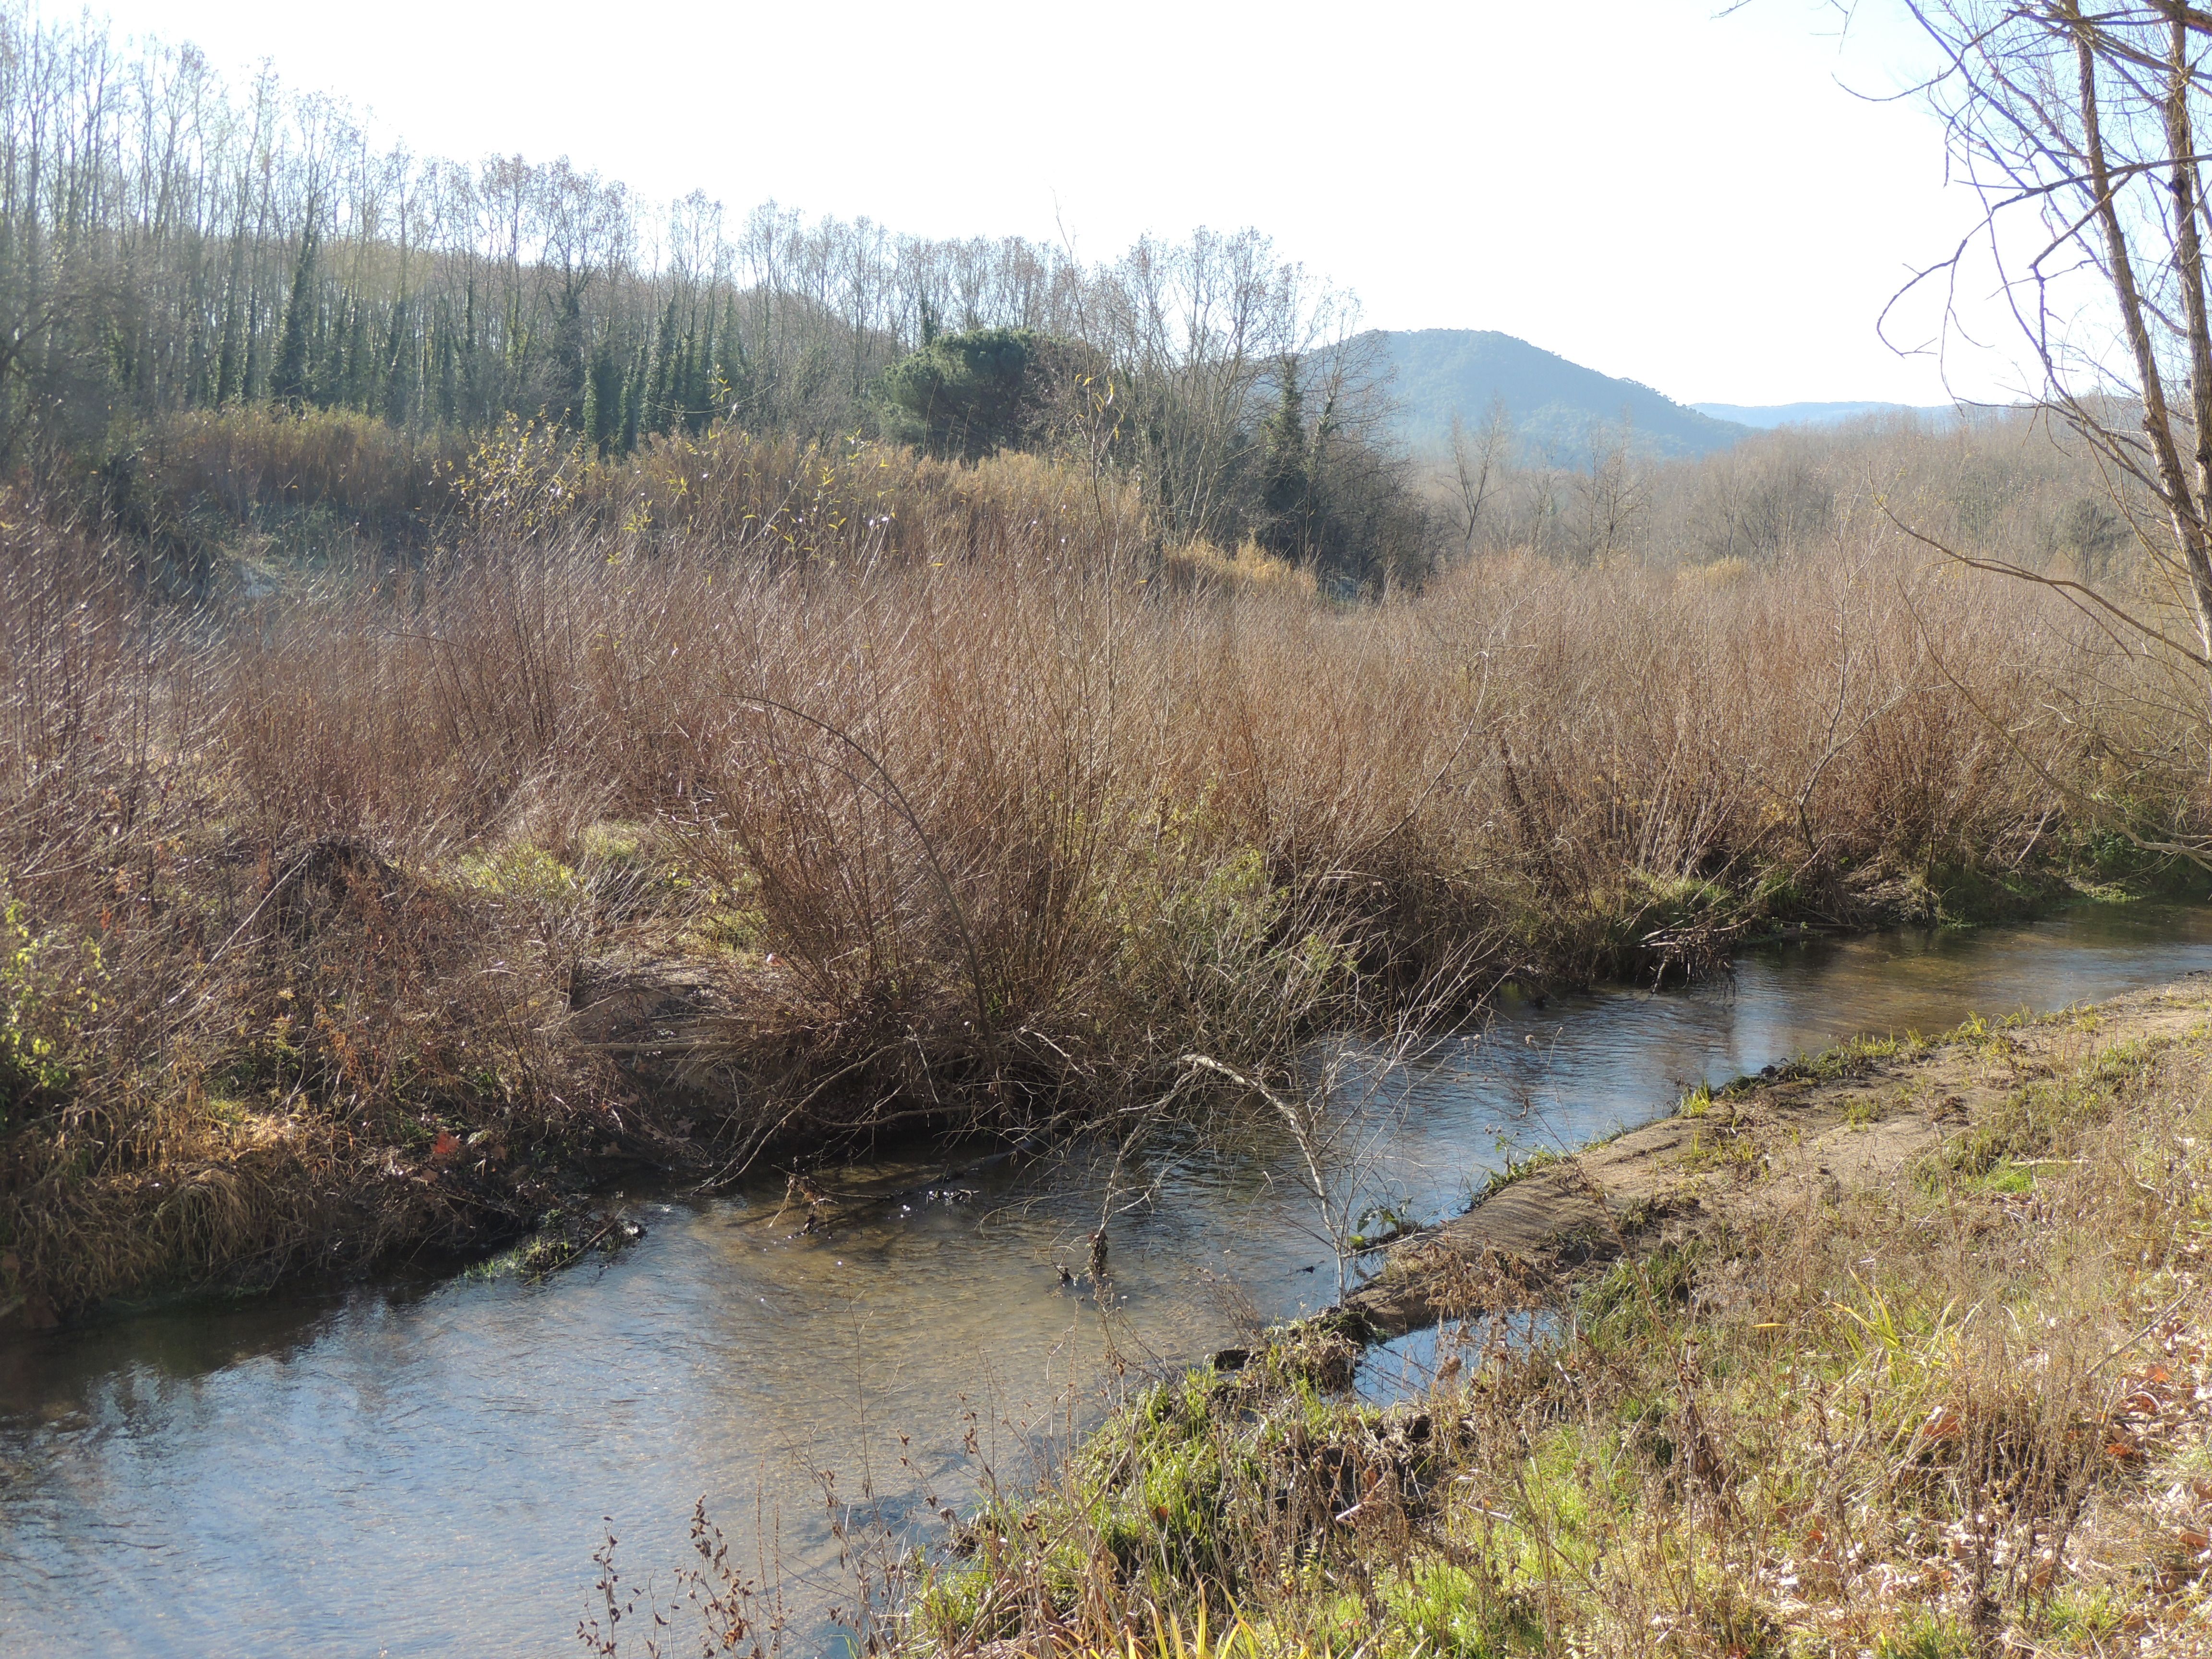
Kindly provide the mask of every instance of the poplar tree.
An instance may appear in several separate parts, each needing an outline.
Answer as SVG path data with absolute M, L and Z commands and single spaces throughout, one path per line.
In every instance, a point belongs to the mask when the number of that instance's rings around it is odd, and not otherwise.
M 365 411 L 373 407 L 378 390 L 377 363 L 370 344 L 371 332 L 368 304 L 356 298 L 350 306 L 351 325 L 347 336 L 343 362 L 337 376 L 336 395 L 331 400 L 348 408 Z
M 463 424 L 474 424 L 482 412 L 476 283 L 472 276 L 466 284 L 464 315 L 458 348 L 459 386 L 455 418 Z
M 391 312 L 386 345 L 379 365 L 386 376 L 382 412 L 385 419 L 394 426 L 404 426 L 407 421 L 411 400 L 412 380 L 407 349 L 410 340 L 408 301 L 404 296 L 395 301 Z
M 443 427 L 451 427 L 456 422 L 458 413 L 457 357 L 449 301 L 441 298 L 434 326 L 433 349 L 437 421 Z
M 259 345 L 259 296 L 257 291 L 249 295 L 246 311 L 247 319 L 245 332 L 246 345 L 239 393 L 241 401 L 253 402 L 258 395 L 261 379 L 262 356 Z

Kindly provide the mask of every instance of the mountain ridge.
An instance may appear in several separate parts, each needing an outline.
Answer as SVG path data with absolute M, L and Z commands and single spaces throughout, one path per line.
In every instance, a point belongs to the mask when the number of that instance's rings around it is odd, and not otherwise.
M 1753 434 L 1753 426 L 1716 418 L 1638 381 L 1604 374 L 1515 337 L 1494 331 L 1429 329 L 1374 332 L 1389 370 L 1399 409 L 1395 434 L 1414 449 L 1439 450 L 1448 444 L 1454 414 L 1470 429 L 1481 426 L 1494 400 L 1503 402 L 1523 450 L 1537 459 L 1571 465 L 1587 458 L 1591 445 L 1626 441 L 1631 448 L 1658 459 L 1686 459 L 1712 453 Z
M 1882 401 L 1803 401 L 1781 404 L 1745 405 L 1713 402 L 1694 404 L 1687 406 L 1714 418 L 1767 431 L 1785 425 L 1828 425 L 1886 415 L 1905 415 L 1937 419 L 1954 418 L 1957 412 L 1952 405 L 1919 406 Z

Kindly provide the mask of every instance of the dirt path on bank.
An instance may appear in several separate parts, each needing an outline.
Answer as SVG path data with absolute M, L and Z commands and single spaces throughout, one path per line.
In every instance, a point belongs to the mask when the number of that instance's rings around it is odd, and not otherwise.
M 2212 1017 L 2212 975 L 2193 974 L 2170 984 L 2012 1025 L 1965 1028 L 1924 1042 L 1855 1042 L 1731 1085 L 1671 1115 L 1537 1169 L 1494 1192 L 1464 1215 L 1393 1245 L 1377 1274 L 1322 1320 L 1361 1342 L 1377 1342 L 1449 1319 L 1480 1316 L 1577 1271 L 1636 1253 L 1688 1231 L 1747 1227 L 1842 1193 L 1905 1179 L 1920 1159 L 1987 1121 L 2027 1087 L 2057 1078 L 2098 1050 L 2182 1037 Z

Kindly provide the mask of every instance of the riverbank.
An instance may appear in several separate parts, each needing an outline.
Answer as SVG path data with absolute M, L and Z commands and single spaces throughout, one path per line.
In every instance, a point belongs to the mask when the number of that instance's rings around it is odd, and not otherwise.
M 909 1645 L 938 1654 L 1121 1651 L 1121 1632 L 1235 1607 L 1258 1651 L 1492 1654 L 1518 1651 L 1943 1654 L 2203 1651 L 2212 1544 L 2212 982 L 2195 980 L 2039 1020 L 1967 1025 L 1936 1039 L 1856 1042 L 1685 1103 L 1675 1115 L 1505 1182 L 1464 1217 L 1395 1248 L 1383 1272 L 1334 1311 L 1146 1395 L 1099 1430 L 1043 1490 L 990 1505 L 967 1524 L 965 1547 L 915 1601 Z M 1366 1343 L 1443 1320 L 1426 1379 L 1386 1408 L 1335 1394 Z
M 1412 593 L 1340 605 L 1296 583 L 1169 583 L 1136 493 L 1030 457 L 950 468 L 869 448 L 834 457 L 721 430 L 685 451 L 684 517 L 612 490 L 580 507 L 568 451 L 519 436 L 471 459 L 471 508 L 434 553 L 191 603 L 163 600 L 120 545 L 26 507 L 0 539 L 0 1316 L 43 1325 L 118 1297 L 270 1283 L 498 1245 L 627 1170 L 726 1179 L 753 1162 L 828 1163 L 906 1136 L 965 1132 L 1018 1140 L 1241 1109 L 1243 1077 L 1285 1096 L 1317 1032 L 1443 1030 L 1492 990 L 1694 979 L 1777 931 L 1941 925 L 2023 913 L 2156 874 L 2142 843 L 2190 840 L 2204 816 L 2185 726 L 2147 670 L 2049 593 L 1946 577 L 1899 546 L 1756 572 L 1469 562 Z M 750 531 L 796 501 L 807 510 L 772 541 Z
M 534 845 L 403 869 L 358 838 L 326 837 L 275 855 L 232 837 L 173 841 L 140 872 L 119 872 L 151 927 L 120 921 L 88 938 L 9 915 L 0 1002 L 13 1001 L 0 1034 L 0 1331 L 49 1329 L 76 1316 L 182 1294 L 259 1292 L 285 1283 L 359 1275 L 395 1262 L 465 1266 L 519 1243 L 511 1260 L 533 1271 L 556 1267 L 635 1230 L 599 1206 L 617 1185 L 719 1187 L 768 1161 L 821 1170 L 949 1131 L 999 1130 L 1008 1145 L 1063 1139 L 1107 1101 L 1139 1093 L 1160 1120 L 1216 1106 L 1213 1074 L 1126 1055 L 1132 1075 L 1091 1075 L 1095 1091 L 1057 1103 L 975 1097 L 975 1049 L 895 1054 L 896 1029 L 878 1034 L 874 1072 L 832 1067 L 858 1037 L 761 936 L 764 920 L 743 893 L 696 876 L 651 825 L 600 823 L 571 836 L 560 858 Z M 1220 1030 L 1224 1004 L 1283 988 L 1283 977 L 1241 977 L 1147 1036 L 1210 1028 L 1215 1048 L 1266 1073 L 1333 1008 L 1356 1015 L 1364 1000 L 1354 963 L 1340 959 L 1327 970 L 1286 969 L 1291 994 L 1243 1032 Z M 1249 898 L 1206 921 L 1231 937 L 1188 942 L 1275 961 L 1297 953 L 1236 934 L 1283 897 L 1255 884 Z M 2038 888 L 2015 885 L 2010 915 L 2082 896 L 2081 889 L 2048 872 Z M 1440 1019 L 1476 1006 L 1516 959 L 1509 958 L 1427 1013 Z M 1576 968 L 1527 948 L 1515 989 L 1538 993 L 1545 960 L 1571 986 Z M 1725 927 L 1741 937 L 1759 912 L 1739 907 Z M 1190 923 L 1171 908 L 1154 925 L 1168 931 Z M 1124 943 L 1156 944 L 1133 923 Z

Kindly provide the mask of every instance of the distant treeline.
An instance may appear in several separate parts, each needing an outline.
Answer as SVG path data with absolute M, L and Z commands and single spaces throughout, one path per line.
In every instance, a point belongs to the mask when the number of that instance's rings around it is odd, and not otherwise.
M 734 223 L 699 192 L 662 208 L 570 163 L 500 156 L 472 167 L 380 146 L 342 105 L 287 90 L 270 73 L 234 88 L 194 48 L 119 42 L 94 21 L 48 22 L 15 3 L 0 6 L 0 465 L 82 460 L 125 441 L 131 425 L 179 411 L 261 404 L 358 410 L 410 429 L 482 428 L 511 415 L 562 422 L 606 453 L 721 420 L 811 441 L 885 434 L 961 457 L 1001 447 L 1049 447 L 1141 476 L 1163 540 L 1244 540 L 1360 578 L 1416 567 L 1432 552 L 1435 526 L 1372 434 L 1380 410 L 1370 341 L 1356 341 L 1352 308 L 1249 231 L 1139 243 L 1115 262 L 1087 265 L 1059 247 L 1019 240 L 933 240 L 763 205 Z
M 2121 589 L 2154 580 L 2143 540 L 2160 530 L 2157 503 L 2033 410 L 1989 410 L 1932 420 L 1911 412 L 1872 416 L 1829 427 L 1796 426 L 1764 432 L 1702 459 L 1663 460 L 1639 453 L 1625 426 L 1592 426 L 1580 462 L 1561 465 L 1525 445 L 1503 410 L 1494 408 L 1480 427 L 1455 426 L 1448 449 L 1428 464 L 1434 511 L 1448 523 L 1451 556 L 1464 558 L 1525 553 L 1569 563 L 1752 567 L 1828 559 L 1897 528 L 1909 528 L 1929 558 L 1948 550 Z

